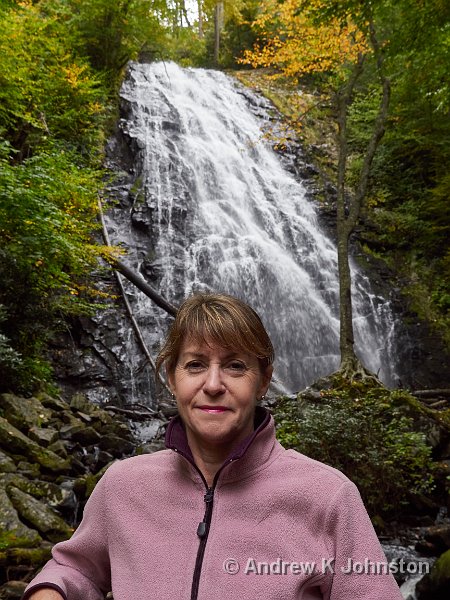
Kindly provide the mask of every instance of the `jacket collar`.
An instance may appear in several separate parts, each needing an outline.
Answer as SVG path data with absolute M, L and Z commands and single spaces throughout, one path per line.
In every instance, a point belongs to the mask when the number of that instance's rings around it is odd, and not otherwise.
M 264 462 L 264 448 L 270 453 L 274 444 L 274 421 L 267 409 L 257 406 L 255 412 L 255 428 L 253 432 L 243 440 L 231 453 L 227 458 L 219 471 L 221 474 L 225 466 L 227 467 L 226 477 L 222 475 L 221 479 L 228 479 L 233 478 L 236 470 L 242 475 L 258 463 Z M 178 414 L 170 422 L 166 431 L 165 440 L 166 447 L 173 450 L 182 456 L 198 470 L 190 448 L 188 444 L 186 432 L 181 418 Z M 238 459 L 239 463 L 235 465 L 234 464 Z M 244 461 L 239 460 L 246 457 Z M 267 443 L 272 439 L 272 443 Z

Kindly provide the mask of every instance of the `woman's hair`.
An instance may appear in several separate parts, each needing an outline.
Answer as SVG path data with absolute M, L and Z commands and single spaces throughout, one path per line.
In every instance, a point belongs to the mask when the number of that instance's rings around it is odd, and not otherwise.
M 203 293 L 197 293 L 186 299 L 177 312 L 176 318 L 170 329 L 169 334 L 156 360 L 156 371 L 158 375 L 164 363 L 168 373 L 174 372 L 182 344 L 186 339 L 201 344 L 209 344 L 213 343 L 233 351 L 243 352 L 258 357 L 262 372 L 274 361 L 274 350 L 270 339 L 257 313 L 248 305 L 239 299 L 225 294 Z

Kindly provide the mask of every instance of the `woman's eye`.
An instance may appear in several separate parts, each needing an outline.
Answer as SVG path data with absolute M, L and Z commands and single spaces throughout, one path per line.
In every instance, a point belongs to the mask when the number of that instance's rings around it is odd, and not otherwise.
M 239 361 L 231 361 L 233 362 L 229 363 L 228 367 L 232 372 L 236 372 L 236 373 L 240 372 L 244 372 L 246 370 L 246 366 L 243 362 Z
M 203 368 L 203 364 L 199 361 L 190 361 L 186 366 L 185 368 L 190 371 L 195 372 L 200 370 Z

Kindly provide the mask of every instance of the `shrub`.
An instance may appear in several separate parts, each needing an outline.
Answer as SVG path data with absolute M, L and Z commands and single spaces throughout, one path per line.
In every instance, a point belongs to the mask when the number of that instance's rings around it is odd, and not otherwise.
M 412 419 L 404 414 L 401 406 L 394 397 L 395 393 L 382 388 L 376 388 L 359 394 L 332 390 L 321 392 L 321 399 L 307 400 L 300 395 L 299 402 L 286 399 L 280 401 L 275 411 L 278 438 L 283 445 L 297 450 L 315 459 L 330 465 L 344 472 L 358 487 L 370 515 L 392 516 L 400 509 L 408 504 L 412 497 L 430 492 L 433 488 L 431 449 L 426 443 L 424 434 L 414 431 Z

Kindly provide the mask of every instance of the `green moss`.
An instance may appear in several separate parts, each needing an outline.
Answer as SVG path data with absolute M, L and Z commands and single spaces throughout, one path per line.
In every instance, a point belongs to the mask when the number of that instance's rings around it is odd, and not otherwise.
M 443 584 L 450 581 L 450 550 L 448 550 L 439 557 L 434 565 L 430 574 L 430 578 L 434 585 L 438 587 Z
M 37 537 L 33 544 L 29 538 L 24 538 L 17 535 L 12 531 L 5 531 L 0 529 L 0 551 L 5 550 L 9 548 L 26 548 L 31 546 L 35 546 L 41 541 Z
M 4 550 L 0 547 L 0 564 L 8 564 L 8 566 L 15 565 L 21 565 L 32 566 L 35 568 L 39 568 L 51 558 L 51 546 L 44 546 L 46 547 L 30 548 L 24 548 L 14 547 Z

